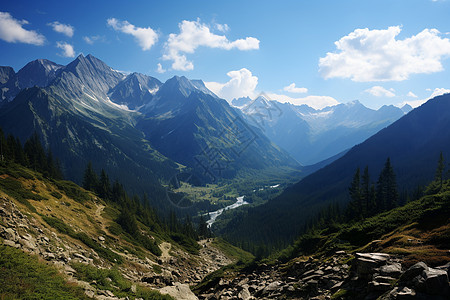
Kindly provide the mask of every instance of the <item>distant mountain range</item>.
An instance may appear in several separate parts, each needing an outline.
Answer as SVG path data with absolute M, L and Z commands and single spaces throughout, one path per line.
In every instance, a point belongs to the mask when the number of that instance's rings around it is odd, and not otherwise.
M 325 208 L 332 203 L 340 203 L 342 209 L 349 200 L 348 189 L 356 169 L 368 166 L 371 177 L 371 182 L 376 183 L 379 174 L 388 156 L 395 171 L 400 192 L 411 192 L 419 186 L 429 183 L 433 179 L 441 150 L 447 160 L 450 156 L 450 93 L 432 99 L 409 113 L 360 144 L 355 146 L 340 158 L 305 178 L 291 187 L 286 189 L 281 195 L 260 206 L 249 210 L 244 216 L 231 222 L 224 232 L 233 241 L 247 241 L 274 246 L 285 244 L 290 241 L 302 230 L 309 219 L 315 216 L 319 210 Z
M 246 98 L 234 99 L 232 104 L 242 110 L 250 123 L 261 128 L 268 137 L 303 165 L 310 165 L 318 163 L 349 149 L 355 145 L 362 142 L 366 139 L 412 110 L 408 104 L 401 108 L 393 106 L 384 106 L 377 110 L 369 109 L 358 101 L 326 107 L 318 110 L 306 105 L 296 105 L 269 100 L 262 95 L 253 100 Z

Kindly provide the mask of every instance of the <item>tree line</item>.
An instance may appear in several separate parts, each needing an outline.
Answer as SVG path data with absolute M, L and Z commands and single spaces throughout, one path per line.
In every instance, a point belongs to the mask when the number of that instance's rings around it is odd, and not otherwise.
M 2 129 L 0 127 L 0 162 L 5 163 L 13 162 L 29 168 L 33 170 L 41 173 L 46 177 L 57 179 L 63 179 L 63 174 L 61 170 L 60 163 L 58 159 L 54 157 L 52 151 L 44 148 L 40 140 L 39 136 L 36 132 L 31 135 L 31 137 L 26 140 L 23 147 L 20 139 L 10 134 L 6 137 Z
M 98 175 L 93 168 L 92 163 L 88 162 L 84 172 L 82 187 L 95 193 L 100 197 L 120 210 L 120 214 L 116 221 L 122 228 L 127 233 L 149 250 L 155 254 L 160 255 L 160 250 L 155 240 L 142 232 L 139 227 L 139 222 L 147 226 L 153 232 L 163 235 L 167 235 L 191 253 L 196 253 L 198 249 L 198 245 L 195 240 L 211 237 L 211 233 L 206 225 L 206 221 L 201 216 L 198 226 L 195 226 L 189 214 L 181 221 L 172 210 L 166 218 L 160 218 L 155 210 L 149 204 L 149 198 L 145 192 L 141 198 L 137 195 L 129 196 L 124 187 L 117 179 L 112 184 L 109 176 L 103 168 Z

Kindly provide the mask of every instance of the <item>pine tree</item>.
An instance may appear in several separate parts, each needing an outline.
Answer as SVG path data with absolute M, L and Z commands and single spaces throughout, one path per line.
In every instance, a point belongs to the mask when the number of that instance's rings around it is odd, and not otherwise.
M 92 163 L 90 162 L 89 162 L 85 170 L 83 178 L 83 188 L 87 189 L 85 190 L 96 191 L 97 187 L 98 187 L 99 183 L 97 175 L 93 169 Z
M 443 153 L 441 150 L 439 159 L 438 164 L 435 175 L 435 180 L 438 184 L 439 188 L 440 191 L 442 189 L 443 181 L 443 177 L 445 166 L 443 154 Z
M 200 216 L 199 224 L 198 229 L 198 234 L 200 238 L 208 238 L 211 236 L 210 231 L 205 220 L 203 216 Z
M 366 166 L 363 173 L 361 180 L 361 184 L 362 214 L 365 217 L 367 217 L 373 205 L 373 199 L 371 199 L 370 186 L 370 178 L 368 166 Z
M 98 193 L 100 197 L 106 200 L 110 200 L 111 198 L 111 187 L 109 177 L 106 173 L 104 169 L 102 169 L 101 172 L 98 188 Z
M 347 213 L 348 217 L 350 220 L 361 217 L 362 209 L 361 185 L 360 170 L 361 169 L 357 168 L 350 186 L 349 189 L 350 201 L 348 205 Z
M 390 158 L 387 158 L 386 162 L 383 169 L 380 174 L 377 184 L 376 199 L 376 204 L 379 212 L 389 210 L 397 206 L 399 196 L 398 193 L 395 173 L 392 166 L 390 162 Z

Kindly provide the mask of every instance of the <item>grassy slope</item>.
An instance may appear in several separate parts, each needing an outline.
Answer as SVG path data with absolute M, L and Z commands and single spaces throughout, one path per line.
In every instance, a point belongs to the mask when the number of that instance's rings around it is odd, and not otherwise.
M 28 255 L 22 251 L 8 246 L 0 245 L 0 299 L 44 299 L 90 299 L 84 295 L 81 288 L 66 282 L 55 267 L 49 266 L 44 263 L 39 261 L 37 257 Z
M 16 164 L 3 165 L 0 168 L 0 197 L 7 197 L 15 202 L 24 214 L 35 219 L 43 228 L 47 228 L 51 232 L 57 232 L 59 237 L 64 240 L 66 244 L 74 249 L 80 247 L 89 251 L 95 250 L 98 256 L 93 256 L 95 265 L 111 268 L 118 265 L 122 268 L 132 267 L 126 259 L 128 253 L 141 257 L 155 257 L 130 236 L 119 230 L 113 233 L 108 228 L 121 227 L 113 221 L 119 212 L 91 193 L 84 190 L 71 182 L 47 180 L 40 174 Z M 0 278 L 4 284 L 0 284 L 0 299 L 36 299 L 29 295 L 36 293 L 38 299 L 77 299 L 85 296 L 78 296 L 78 288 L 67 286 L 64 279 L 54 268 L 46 266 L 36 258 L 31 258 L 19 250 L 1 246 L 0 271 Z M 130 281 L 124 279 L 121 274 L 103 269 L 84 267 L 72 264 L 77 270 L 77 277 L 82 280 L 94 280 L 98 282 L 104 282 L 106 277 L 117 278 L 117 282 L 113 281 L 114 286 L 110 285 L 97 285 L 101 289 L 108 289 L 123 297 L 128 296 L 133 298 L 138 295 L 145 299 L 173 299 L 148 288 L 138 286 L 138 293 L 134 295 L 129 293 Z M 165 236 L 152 232 L 142 224 L 140 228 L 159 241 L 168 240 Z M 96 238 L 102 235 L 105 239 L 102 246 Z M 51 288 L 56 289 L 55 298 L 51 297 Z M 45 272 L 49 272 L 50 277 L 46 280 Z M 0 217 L 0 225 L 5 225 Z M 59 297 L 59 291 L 63 296 Z M 42 286 L 37 286 L 42 282 Z
M 300 237 L 295 244 L 291 254 L 293 256 L 304 254 L 329 255 L 340 249 L 355 251 L 380 251 L 395 254 L 405 255 L 405 264 L 409 265 L 419 261 L 424 261 L 431 265 L 443 264 L 450 261 L 450 254 L 448 250 L 450 246 L 450 181 L 446 181 L 439 192 L 425 196 L 418 200 L 410 202 L 403 206 L 361 221 L 351 224 L 340 225 L 313 232 Z

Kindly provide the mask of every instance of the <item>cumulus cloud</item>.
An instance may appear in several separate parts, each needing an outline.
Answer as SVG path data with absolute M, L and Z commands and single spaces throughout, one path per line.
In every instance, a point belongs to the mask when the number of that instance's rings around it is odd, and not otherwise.
M 244 39 L 238 39 L 234 41 L 229 41 L 227 37 L 223 35 L 218 35 L 211 32 L 208 25 L 200 23 L 200 21 L 190 21 L 184 20 L 179 25 L 180 33 L 177 34 L 171 33 L 165 45 L 165 51 L 161 59 L 172 61 L 172 69 L 177 70 L 186 71 L 193 70 L 194 67 L 193 62 L 188 60 L 185 54 L 188 53 L 194 53 L 197 48 L 203 46 L 203 47 L 216 48 L 227 50 L 236 49 L 245 51 L 246 50 L 250 50 L 259 49 L 259 40 L 253 37 L 247 37 Z
M 305 104 L 315 109 L 321 109 L 328 106 L 333 106 L 339 104 L 337 100 L 332 97 L 328 96 L 312 95 L 300 98 L 295 98 L 280 94 L 272 93 L 267 93 L 271 100 L 275 100 L 284 103 L 290 103 L 296 105 L 301 105 Z
M 206 87 L 212 91 L 218 96 L 227 100 L 230 102 L 233 98 L 248 97 L 254 99 L 259 93 L 256 89 L 258 82 L 258 77 L 253 75 L 251 71 L 245 68 L 235 71 L 231 71 L 226 74 L 231 78 L 228 82 L 224 83 L 214 82 L 205 82 Z M 284 103 L 290 103 L 296 105 L 306 104 L 316 109 L 320 109 L 329 106 L 340 104 L 337 100 L 329 96 L 321 96 L 313 95 L 300 98 L 295 98 L 285 95 L 268 92 L 264 94 L 271 100 L 275 100 Z
M 290 85 L 283 88 L 283 90 L 292 93 L 307 93 L 308 91 L 308 89 L 303 87 L 296 87 L 296 85 L 295 83 L 291 83 Z
M 158 35 L 152 28 L 148 27 L 147 28 L 137 27 L 131 24 L 127 21 L 120 21 L 114 18 L 107 19 L 107 24 L 115 30 L 131 35 L 135 38 L 142 50 L 150 50 L 152 46 L 156 43 L 158 39 Z
M 412 91 L 409 91 L 407 95 L 409 97 L 414 98 L 418 98 L 417 94 L 416 96 Z
M 70 25 L 66 24 L 63 24 L 57 21 L 49 23 L 47 25 L 52 27 L 55 32 L 61 33 L 69 37 L 73 37 L 74 31 L 74 27 Z
M 450 39 L 442 38 L 439 31 L 435 29 L 426 29 L 416 35 L 402 40 L 396 39 L 401 31 L 401 26 L 392 26 L 387 29 L 379 30 L 357 29 L 348 35 L 343 37 L 335 43 L 337 51 L 327 53 L 325 57 L 319 59 L 320 72 L 324 78 L 349 78 L 354 81 L 360 82 L 381 81 L 402 81 L 408 79 L 411 74 L 427 74 L 442 71 L 443 67 L 441 61 L 450 54 Z
M 388 90 L 381 86 L 374 86 L 371 88 L 364 91 L 376 97 L 395 97 L 395 90 L 391 88 L 391 89 Z
M 243 69 L 228 72 L 227 74 L 230 78 L 229 82 L 224 83 L 212 82 L 205 82 L 205 85 L 218 96 L 227 100 L 230 101 L 235 98 L 246 97 L 252 98 L 256 96 L 255 90 L 258 83 L 258 77 L 254 76 L 247 68 L 241 68 Z
M 161 74 L 166 72 L 166 68 L 165 70 L 159 62 L 157 65 L 157 68 L 156 72 Z
M 430 96 L 425 99 L 405 101 L 399 104 L 398 106 L 401 107 L 406 104 L 408 104 L 415 108 L 423 104 L 429 100 L 435 97 L 445 94 L 450 93 L 450 89 L 442 88 L 435 88 L 434 90 L 428 89 L 425 90 L 430 91 L 432 92 Z
M 65 42 L 57 42 L 56 47 L 62 49 L 62 51 L 60 54 L 61 56 L 66 57 L 75 57 L 75 53 L 74 49 L 72 45 Z
M 10 43 L 23 43 L 37 45 L 43 45 L 45 41 L 45 37 L 35 31 L 31 30 L 27 30 L 22 27 L 24 25 L 29 24 L 29 22 L 25 20 L 18 20 L 14 18 L 7 12 L 0 12 L 0 39 Z

